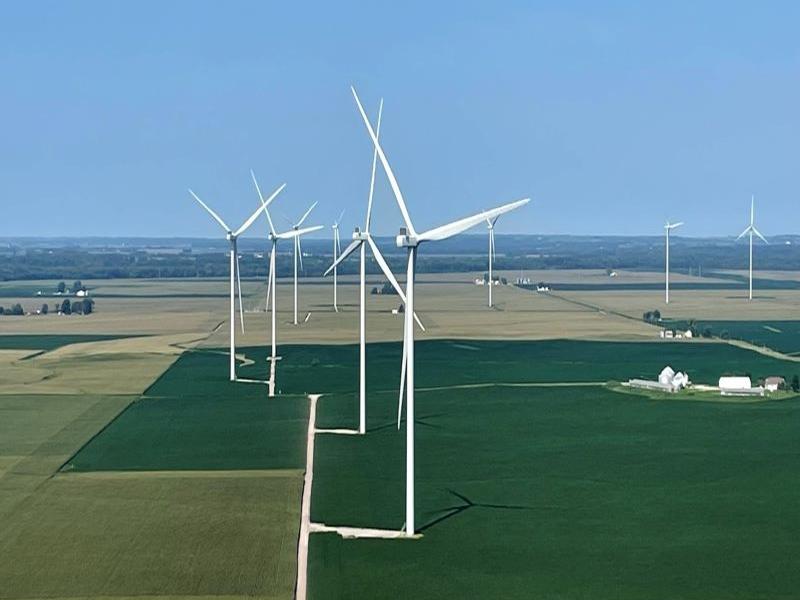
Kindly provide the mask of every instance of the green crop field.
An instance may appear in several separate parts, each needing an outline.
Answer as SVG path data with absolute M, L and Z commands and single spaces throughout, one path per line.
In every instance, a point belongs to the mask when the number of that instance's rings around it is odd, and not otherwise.
M 61 334 L 57 335 L 37 334 L 6 334 L 0 336 L 0 350 L 41 350 L 48 351 L 71 344 L 118 339 L 132 336 L 109 334 Z
M 177 598 L 226 596 L 291 599 L 294 586 L 297 527 L 302 479 L 299 473 L 281 471 L 261 476 L 240 476 L 224 472 L 168 473 L 158 476 L 138 474 L 120 476 L 68 474 L 51 478 L 7 520 L 0 523 L 0 599 L 37 598 L 83 598 L 142 597 Z
M 308 418 L 308 407 L 305 397 L 281 397 L 267 401 L 267 385 L 232 383 L 227 380 L 227 356 L 214 352 L 190 352 L 183 355 L 142 396 L 77 454 L 65 468 L 81 471 L 127 470 L 146 471 L 168 470 L 301 469 L 305 466 L 305 436 Z
M 796 426 L 800 413 L 800 400 L 745 405 L 655 401 L 593 387 L 529 388 L 494 387 L 417 393 L 417 520 L 424 537 L 418 540 L 345 540 L 334 534 L 311 534 L 309 589 L 311 598 L 557 598 L 630 599 L 793 598 L 800 584 L 800 558 L 795 551 L 800 517 L 800 451 Z M 328 524 L 400 529 L 404 520 L 404 434 L 394 427 L 396 396 L 388 393 L 371 395 L 369 429 L 367 437 L 317 435 L 311 520 Z M 324 424 L 348 424 L 353 412 L 348 396 L 322 397 L 318 410 Z
M 800 364 L 780 360 L 728 345 L 714 342 L 649 342 L 633 343 L 560 340 L 527 342 L 519 341 L 460 341 L 439 340 L 416 343 L 416 383 L 420 388 L 461 384 L 539 382 L 587 382 L 626 381 L 634 377 L 655 378 L 665 365 L 687 372 L 694 382 L 716 384 L 720 375 L 731 373 L 751 373 L 753 377 L 800 373 Z M 294 393 L 319 392 L 331 393 L 355 390 L 357 385 L 357 346 L 308 345 L 281 347 L 277 388 Z M 369 344 L 368 351 L 368 387 L 373 391 L 399 388 L 401 345 L 397 343 Z M 261 349 L 247 349 L 248 357 L 255 359 L 255 364 L 242 370 L 249 377 L 266 377 L 265 351 Z

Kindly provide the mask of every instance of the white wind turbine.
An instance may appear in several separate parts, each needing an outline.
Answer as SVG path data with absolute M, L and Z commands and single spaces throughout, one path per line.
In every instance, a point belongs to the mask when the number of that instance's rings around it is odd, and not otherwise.
M 337 266 L 356 250 L 360 249 L 360 308 L 359 321 L 360 325 L 359 360 L 360 367 L 359 374 L 359 425 L 358 432 L 363 435 L 366 430 L 366 327 L 365 320 L 366 284 L 365 277 L 366 246 L 369 245 L 373 256 L 390 283 L 397 292 L 401 300 L 405 304 L 405 295 L 370 233 L 370 229 L 377 159 L 377 150 L 374 150 L 365 224 L 363 231 L 356 227 L 352 237 L 353 241 L 347 247 L 327 270 L 324 275 L 327 276 L 332 270 L 335 276 Z M 381 101 L 378 113 L 376 136 L 379 135 L 381 122 L 383 102 Z M 419 327 L 426 331 L 415 313 L 414 317 Z
M 230 243 L 230 305 L 229 309 L 230 331 L 230 381 L 236 381 L 235 360 L 235 295 L 238 290 L 238 296 L 241 328 L 244 333 L 244 323 L 241 294 L 241 288 L 239 272 L 239 261 L 237 245 L 237 238 L 246 231 L 264 209 L 263 205 L 256 210 L 235 232 L 224 222 L 220 216 L 216 213 L 189 188 L 190 195 L 218 222 L 225 232 L 226 238 Z M 275 192 L 274 196 L 281 191 L 282 187 Z
M 493 305 L 492 293 L 493 283 L 493 263 L 495 256 L 495 250 L 494 227 L 499 217 L 495 217 L 494 219 L 486 219 L 489 235 L 488 264 L 488 282 L 489 286 L 488 295 L 488 305 L 491 309 Z
M 530 201 L 527 198 L 476 214 L 421 233 L 417 233 L 411 220 L 397 181 L 356 93 L 355 88 L 350 87 L 363 120 L 388 179 L 405 223 L 396 239 L 397 247 L 406 247 L 408 254 L 406 284 L 406 292 L 403 357 L 406 395 L 406 517 L 405 528 L 407 537 L 415 534 L 414 511 L 414 329 L 413 325 L 415 274 L 415 265 L 418 248 L 421 243 L 446 239 L 462 232 L 486 220 L 520 207 Z
M 747 227 L 736 239 L 740 239 L 747 234 L 749 234 L 749 295 L 748 299 L 752 301 L 753 295 L 753 236 L 755 235 L 768 244 L 768 242 L 764 236 L 757 230 L 754 224 L 754 195 L 751 198 L 750 223 Z
M 293 259 L 294 265 L 294 274 L 293 289 L 294 301 L 293 324 L 298 326 L 298 260 L 299 258 L 300 268 L 303 269 L 302 260 L 302 249 L 300 239 L 301 235 L 322 229 L 322 226 L 317 226 L 301 229 L 301 226 L 305 221 L 317 204 L 316 200 L 306 211 L 303 215 L 292 227 L 294 242 L 294 255 Z
M 669 285 L 670 281 L 669 279 L 670 257 L 670 232 L 684 224 L 683 222 L 672 223 L 668 222 L 664 225 L 665 233 L 665 303 L 669 305 Z
M 269 205 L 277 194 L 275 193 L 265 201 L 261 192 L 260 187 L 252 170 L 251 171 L 251 176 L 269 224 L 269 238 L 271 242 L 270 263 L 268 278 L 267 299 L 267 305 L 269 305 L 271 293 L 272 304 L 271 309 L 271 359 L 273 362 L 277 359 L 276 350 L 276 299 L 277 295 L 276 284 L 276 260 L 277 242 L 281 239 L 288 239 L 297 238 L 301 235 L 322 229 L 322 226 L 316 226 L 299 229 L 292 229 L 288 231 L 280 233 L 276 231 L 268 209 Z M 278 191 L 284 188 L 282 186 Z
M 333 224 L 332 226 L 333 234 L 333 261 L 334 265 L 333 270 L 333 307 L 336 313 L 338 311 L 338 298 L 337 293 L 338 275 L 336 266 L 338 265 L 337 258 L 341 251 L 339 231 L 339 225 L 345 211 L 343 209 L 339 216 Z

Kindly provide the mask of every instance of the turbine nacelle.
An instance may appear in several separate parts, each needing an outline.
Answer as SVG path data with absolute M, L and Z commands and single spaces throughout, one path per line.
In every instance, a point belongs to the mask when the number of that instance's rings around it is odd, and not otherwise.
M 400 248 L 405 247 L 409 248 L 418 246 L 419 242 L 418 238 L 414 236 L 408 234 L 408 230 L 405 228 L 401 228 L 398 236 L 396 236 L 396 245 Z
M 359 227 L 355 227 L 354 231 L 351 238 L 355 241 L 367 241 L 369 237 L 369 233 L 362 231 Z

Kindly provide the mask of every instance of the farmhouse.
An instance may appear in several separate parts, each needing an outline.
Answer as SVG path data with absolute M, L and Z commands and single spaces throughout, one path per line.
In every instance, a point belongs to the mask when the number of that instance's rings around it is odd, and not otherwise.
M 764 382 L 764 388 L 768 391 L 772 392 L 777 391 L 785 386 L 785 378 L 778 376 L 772 376 L 766 378 Z

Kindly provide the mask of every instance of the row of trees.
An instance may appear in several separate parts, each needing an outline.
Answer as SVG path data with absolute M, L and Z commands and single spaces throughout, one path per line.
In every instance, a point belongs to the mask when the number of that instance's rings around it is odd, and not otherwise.
M 5 307 L 0 306 L 0 315 L 6 315 L 19 316 L 24 315 L 24 311 L 21 304 L 17 303 L 8 308 L 3 308 Z
M 82 283 L 80 280 L 75 280 L 70 290 L 72 294 L 76 293 L 79 291 L 86 291 L 86 287 Z M 65 281 L 60 281 L 57 285 L 56 291 L 60 294 L 64 294 L 67 290 Z
M 53 306 L 53 310 L 67 315 L 76 314 L 88 315 L 94 312 L 95 300 L 88 298 L 72 301 L 64 298 L 63 302 L 57 303 Z M 25 315 L 26 313 L 21 304 L 17 303 L 8 308 L 0 307 L 0 315 L 19 316 Z M 45 303 L 39 310 L 37 314 L 47 315 L 50 311 L 49 305 Z

